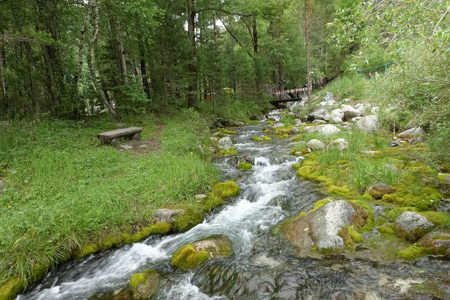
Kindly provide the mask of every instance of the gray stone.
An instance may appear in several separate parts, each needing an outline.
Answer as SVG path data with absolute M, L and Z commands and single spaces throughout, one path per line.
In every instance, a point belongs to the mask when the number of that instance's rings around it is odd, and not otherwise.
M 274 124 L 273 128 L 276 129 L 276 128 L 280 128 L 286 126 L 282 123 L 278 123 Z
M 291 134 L 298 134 L 300 131 L 298 127 L 293 127 L 290 131 Z
M 379 120 L 377 116 L 375 115 L 371 115 L 364 117 L 359 120 L 356 122 L 356 126 L 360 129 L 368 133 L 377 133 L 379 129 Z
M 343 138 L 338 138 L 340 139 L 333 140 L 330 144 L 331 148 L 338 149 L 340 151 L 342 151 L 348 148 L 348 142 Z
M 433 229 L 436 226 L 426 218 L 426 217 L 414 212 L 408 211 L 401 214 L 395 221 L 394 229 L 397 235 L 405 238 L 413 242 L 417 241 L 421 237 Z
M 319 132 L 320 130 L 324 125 L 320 125 L 316 126 L 309 126 L 304 128 L 304 132 L 307 133 Z
M 152 218 L 154 221 L 163 223 L 167 223 L 171 224 L 174 223 L 176 218 L 179 214 L 184 213 L 185 210 L 181 209 L 158 209 L 155 213 Z
M 343 122 L 344 121 L 340 118 L 336 117 L 332 117 L 330 120 L 331 123 L 339 124 Z
M 366 107 L 369 107 L 363 104 L 359 103 L 355 105 L 354 108 L 359 111 L 361 115 L 364 115 L 366 111 Z
M 300 119 L 296 119 L 296 123 L 295 126 L 299 126 L 303 124 L 301 120 Z
M 428 233 L 421 238 L 418 243 L 421 247 L 425 247 L 431 252 L 436 255 L 444 255 L 450 258 L 450 232 L 441 230 L 439 230 Z
M 321 150 L 325 148 L 325 144 L 319 140 L 315 139 L 308 141 L 307 146 L 312 150 Z
M 398 138 L 410 138 L 418 136 L 425 134 L 425 131 L 420 127 L 415 127 L 402 132 L 399 135 L 398 133 Z
M 310 113 L 307 117 L 307 121 L 309 121 L 311 122 L 315 120 L 321 120 L 328 121 L 329 119 L 329 115 L 327 110 L 323 108 L 322 108 Z
M 330 124 L 324 126 L 319 130 L 319 134 L 325 135 L 326 136 L 334 134 L 341 132 L 341 130 L 335 126 Z
M 361 115 L 361 113 L 353 107 L 349 105 L 342 105 L 341 108 L 344 114 L 344 121 L 348 121 L 351 120 L 356 117 L 360 117 Z
M 200 200 L 208 198 L 207 197 L 207 195 L 203 194 L 198 194 L 194 196 L 196 198 L 194 199 Z
M 234 146 L 234 145 L 230 137 L 227 136 L 220 139 L 219 140 L 217 144 L 219 149 L 223 149 L 227 150 L 233 148 Z
M 132 150 L 133 148 L 133 146 L 126 144 L 122 145 L 120 145 L 120 148 L 123 150 Z
M 380 110 L 380 108 L 378 107 L 372 107 L 371 109 L 371 113 L 374 114 L 379 112 Z
M 325 124 L 328 122 L 324 120 L 315 120 L 311 122 L 313 123 L 311 124 Z
M 326 92 L 326 94 L 324 98 L 322 99 L 327 102 L 331 101 L 335 102 L 335 100 L 333 94 L 330 92 Z
M 330 115 L 330 118 L 332 118 L 336 117 L 342 119 L 344 118 L 344 113 L 342 109 L 336 109 L 332 111 Z

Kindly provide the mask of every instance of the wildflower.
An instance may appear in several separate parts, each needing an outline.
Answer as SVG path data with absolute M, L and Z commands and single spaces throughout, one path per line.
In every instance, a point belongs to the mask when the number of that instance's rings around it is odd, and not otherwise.
M 191 155 L 193 155 L 193 152 L 190 152 Z
M 8 205 L 8 208 L 11 208 L 11 205 Z

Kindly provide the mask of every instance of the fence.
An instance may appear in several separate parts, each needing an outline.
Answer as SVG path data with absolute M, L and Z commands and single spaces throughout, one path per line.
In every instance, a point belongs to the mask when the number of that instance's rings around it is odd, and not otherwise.
M 386 63 L 386 64 L 373 67 L 365 69 L 363 69 L 357 68 L 357 74 L 364 73 L 362 72 L 378 69 L 380 69 L 384 67 L 384 74 L 388 73 L 387 72 L 388 67 L 393 64 L 394 64 L 398 63 L 395 61 L 394 62 Z

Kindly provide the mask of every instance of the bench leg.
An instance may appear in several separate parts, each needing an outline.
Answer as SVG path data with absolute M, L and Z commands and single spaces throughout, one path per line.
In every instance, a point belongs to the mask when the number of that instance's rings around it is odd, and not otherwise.
M 132 138 L 132 140 L 139 140 L 137 141 L 141 140 L 141 134 L 139 133 L 135 134 L 134 134 Z
M 115 138 L 111 140 L 110 143 L 112 145 L 118 145 L 120 143 L 120 139 L 119 138 Z

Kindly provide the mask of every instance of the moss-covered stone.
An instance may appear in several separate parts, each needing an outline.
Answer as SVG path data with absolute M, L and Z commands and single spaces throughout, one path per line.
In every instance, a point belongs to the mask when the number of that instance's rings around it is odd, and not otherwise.
M 220 149 L 219 152 L 220 155 L 223 156 L 229 157 L 230 156 L 237 155 L 238 153 L 236 149 L 236 147 L 232 147 L 234 148 L 226 149 Z
M 352 198 L 356 196 L 356 191 L 351 189 L 349 186 L 345 185 L 339 186 L 331 184 L 330 184 L 327 189 L 327 193 L 331 195 L 338 196 L 346 198 Z
M 15 276 L 7 281 L 6 283 L 0 286 L 0 299 L 3 300 L 11 300 L 15 299 L 16 296 L 25 289 L 26 282 L 19 277 Z
M 302 141 L 302 137 L 300 136 L 297 136 L 293 137 L 289 140 L 292 142 L 297 142 Z
M 273 139 L 267 136 L 263 135 L 261 136 L 256 136 L 251 138 L 251 140 L 256 141 L 270 141 Z
M 172 230 L 175 232 L 185 232 L 204 221 L 204 212 L 201 210 L 197 208 L 191 207 L 189 207 L 182 213 L 177 216 L 173 225 Z
M 222 182 L 218 183 L 214 186 L 212 190 L 212 194 L 218 197 L 224 198 L 228 198 L 237 196 L 240 192 L 240 188 L 236 183 L 231 181 L 226 181 L 228 182 Z
M 429 254 L 429 251 L 425 248 L 413 245 L 413 246 L 410 247 L 405 249 L 398 252 L 397 253 L 399 257 L 404 259 L 407 260 L 413 261 L 418 259 Z
M 238 169 L 241 170 L 251 170 L 252 168 L 252 164 L 244 162 L 240 162 L 238 166 Z
M 218 131 L 224 134 L 236 134 L 236 131 L 234 131 L 224 128 L 219 128 Z
M 363 241 L 363 239 L 362 235 L 358 233 L 353 225 L 349 225 L 351 226 L 344 226 L 338 233 L 338 235 L 342 237 L 344 241 L 344 247 L 348 249 L 353 250 L 353 246 L 354 242 L 359 243 Z
M 156 271 L 152 270 L 147 270 L 143 272 L 135 274 L 131 277 L 129 286 L 132 293 L 134 299 L 147 299 L 157 292 L 162 278 L 160 274 Z
M 392 226 L 380 226 L 376 229 L 381 233 L 382 233 L 390 235 L 395 235 L 395 232 Z
M 201 264 L 206 260 L 210 258 L 219 258 L 226 257 L 232 253 L 232 247 L 231 243 L 227 237 L 223 236 L 211 236 L 213 237 L 206 238 L 184 246 L 177 250 L 172 256 L 171 265 L 177 268 L 184 270 L 193 269 L 197 267 Z
M 448 173 L 442 173 L 444 174 L 439 174 L 436 178 L 440 181 L 446 182 L 450 182 L 450 174 Z
M 172 256 L 171 265 L 175 267 L 183 270 L 194 269 L 210 257 L 208 251 L 197 251 L 191 243 L 182 247 L 175 252 Z
M 202 201 L 201 205 L 204 212 L 209 212 L 215 208 L 216 208 L 224 204 L 224 202 L 222 198 L 216 196 L 210 195 Z
M 301 167 L 300 163 L 296 163 L 294 164 L 293 164 L 292 168 L 296 170 L 297 170 Z
M 421 295 L 426 296 L 422 299 L 448 299 L 448 295 L 446 298 L 448 287 L 448 282 L 446 281 L 434 280 L 427 280 L 425 281 L 417 284 L 413 284 L 413 288 L 418 295 Z M 434 297 L 429 297 L 432 296 Z
M 430 211 L 426 211 L 424 212 L 417 212 L 420 214 L 424 216 L 435 225 L 438 226 L 443 227 L 450 223 L 450 215 L 443 212 Z
M 98 252 L 102 249 L 101 248 L 99 245 L 92 243 L 82 247 L 80 250 L 74 253 L 75 258 L 81 258 Z

